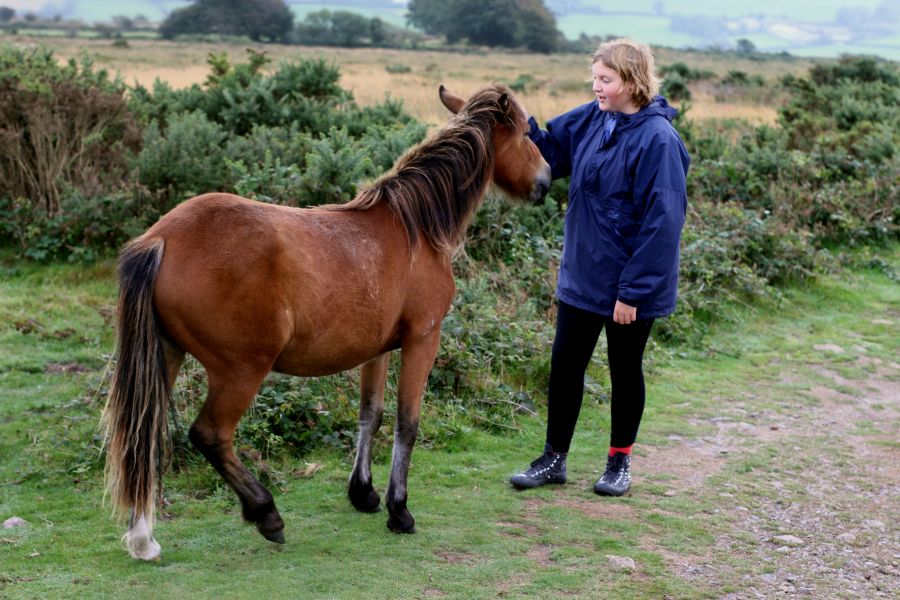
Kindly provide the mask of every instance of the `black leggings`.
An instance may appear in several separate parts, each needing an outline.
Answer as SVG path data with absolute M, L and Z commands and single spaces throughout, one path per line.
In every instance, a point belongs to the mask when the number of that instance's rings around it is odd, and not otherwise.
M 556 452 L 568 452 L 582 402 L 584 387 L 584 376 L 601 331 L 605 325 L 612 392 L 611 399 L 611 426 L 610 447 L 629 447 L 635 442 L 645 403 L 645 390 L 642 366 L 643 354 L 654 319 L 635 321 L 628 325 L 616 324 L 612 318 L 586 311 L 560 301 L 558 305 L 557 327 L 552 349 L 548 404 L 547 444 Z

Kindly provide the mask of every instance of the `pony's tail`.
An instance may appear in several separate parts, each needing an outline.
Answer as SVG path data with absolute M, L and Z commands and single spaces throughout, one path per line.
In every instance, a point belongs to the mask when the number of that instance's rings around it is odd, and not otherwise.
M 106 472 L 106 489 L 113 502 L 114 512 L 133 509 L 133 519 L 144 516 L 149 526 L 153 526 L 158 490 L 166 464 L 167 440 L 167 412 L 170 394 L 162 343 L 152 302 L 154 284 L 159 270 L 164 248 L 164 240 L 139 238 L 127 245 L 121 253 L 118 265 L 119 296 L 117 313 L 118 355 L 112 375 L 107 403 L 103 413 L 104 445 L 107 451 Z

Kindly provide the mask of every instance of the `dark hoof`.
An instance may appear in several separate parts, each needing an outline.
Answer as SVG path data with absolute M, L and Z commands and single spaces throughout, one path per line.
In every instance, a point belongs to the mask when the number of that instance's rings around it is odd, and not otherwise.
M 387 526 L 393 533 L 400 533 L 411 534 L 415 533 L 415 522 L 413 517 L 406 511 L 406 515 L 398 516 L 390 515 L 387 521 Z
M 257 528 L 261 535 L 270 541 L 281 544 L 285 543 L 284 533 L 283 535 L 284 524 L 277 510 L 275 510 L 265 515 L 261 520 L 256 523 Z
M 270 532 L 266 532 L 259 528 L 261 534 L 268 540 L 275 543 L 280 544 L 285 544 L 285 538 L 282 530 Z
M 369 513 L 379 512 L 381 510 L 380 501 L 380 497 L 370 484 L 368 486 L 356 488 L 351 487 L 348 491 L 348 496 L 351 503 L 358 511 Z

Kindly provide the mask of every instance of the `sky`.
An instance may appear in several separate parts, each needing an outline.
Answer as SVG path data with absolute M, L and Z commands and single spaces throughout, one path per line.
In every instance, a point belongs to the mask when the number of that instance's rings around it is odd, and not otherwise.
M 737 39 L 749 39 L 760 51 L 771 52 L 787 51 L 793 54 L 809 56 L 837 56 L 843 53 L 875 54 L 900 61 L 900 0 L 630 0 L 626 3 L 607 0 L 543 0 L 556 13 L 558 26 L 571 40 L 583 33 L 600 36 L 613 34 L 630 36 L 652 44 L 675 47 L 733 47 Z M 30 12 L 49 17 L 57 15 L 89 22 L 110 22 L 113 15 L 135 16 L 142 15 L 152 20 L 161 20 L 172 10 L 187 4 L 189 0 L 0 0 L 0 5 L 14 8 L 20 16 Z M 286 0 L 300 19 L 311 11 L 324 9 L 357 11 L 367 17 L 378 16 L 395 25 L 405 26 L 405 0 Z M 878 16 L 885 13 L 897 16 L 892 22 L 881 23 Z M 679 27 L 674 26 L 674 17 L 683 19 Z M 860 26 L 860 18 L 869 22 Z

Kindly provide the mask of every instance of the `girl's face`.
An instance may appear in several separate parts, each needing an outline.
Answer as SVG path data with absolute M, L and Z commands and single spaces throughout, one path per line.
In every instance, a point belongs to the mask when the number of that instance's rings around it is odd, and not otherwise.
M 600 60 L 592 64 L 593 83 L 592 88 L 597 98 L 599 107 L 603 111 L 630 114 L 638 112 L 639 108 L 634 104 L 633 99 L 634 83 L 625 84 L 617 73 L 604 65 Z

